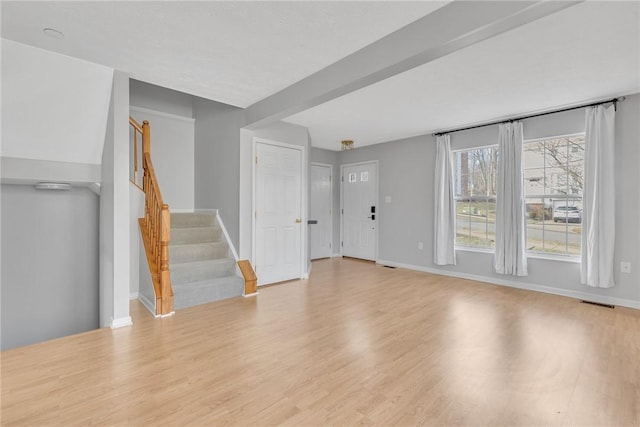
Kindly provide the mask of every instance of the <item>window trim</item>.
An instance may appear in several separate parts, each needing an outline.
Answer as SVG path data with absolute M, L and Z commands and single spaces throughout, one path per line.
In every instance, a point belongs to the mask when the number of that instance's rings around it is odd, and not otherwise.
M 454 244 L 454 250 L 466 250 L 475 252 L 490 253 L 495 253 L 495 246 L 469 246 L 459 245 L 457 242 L 457 219 L 456 222 L 456 238 Z M 459 153 L 473 151 L 471 150 L 493 149 L 498 150 L 498 144 L 490 144 L 486 145 L 450 150 L 454 156 Z M 471 196 L 472 198 L 477 199 L 482 202 L 488 202 L 492 199 L 497 199 L 497 194 L 491 196 L 485 195 Z M 457 206 L 458 202 L 469 198 L 466 197 L 459 197 L 454 194 L 454 202 Z M 456 177 L 454 173 L 454 184 L 455 186 Z M 485 221 L 485 225 L 489 223 Z M 455 166 L 454 171 L 455 173 Z
M 547 252 L 532 251 L 527 249 L 525 252 L 528 258 L 539 259 L 545 259 L 557 261 L 562 261 L 574 263 L 581 263 L 581 254 L 567 254 L 569 253 L 562 254 Z M 586 132 L 584 131 L 560 135 L 555 135 L 529 139 L 523 139 L 523 151 L 526 144 L 549 140 L 576 137 L 580 136 L 585 137 Z M 528 198 L 552 198 L 558 195 L 544 194 L 540 195 L 524 195 L 525 203 Z M 564 195 L 567 198 L 580 198 L 581 202 L 584 196 L 572 193 L 568 193 Z M 582 240 L 581 242 L 581 251 L 582 249 Z M 524 162 L 523 164 L 523 170 L 524 168 Z

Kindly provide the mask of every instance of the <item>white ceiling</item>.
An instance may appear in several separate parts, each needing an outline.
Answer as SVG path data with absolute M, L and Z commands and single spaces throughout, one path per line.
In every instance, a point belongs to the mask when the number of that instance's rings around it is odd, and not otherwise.
M 289 117 L 285 121 L 308 127 L 314 146 L 338 151 L 341 139 L 353 139 L 357 147 L 528 113 L 640 91 L 640 2 L 585 2 L 454 53 L 427 64 Z
M 131 74 L 137 79 L 244 108 L 310 75 L 447 3 L 443 2 L 243 2 L 2 2 L 2 37 L 108 66 Z M 337 150 L 341 139 L 355 139 L 357 147 L 505 117 L 640 91 L 640 2 L 589 2 L 567 9 L 292 116 L 285 120 L 308 127 L 315 147 Z M 52 26 L 66 34 L 62 41 L 44 36 L 41 29 Z
M 240 107 L 246 107 L 288 86 L 444 5 L 447 2 L 296 2 L 240 1 L 222 2 L 148 1 L 110 2 L 48 2 L 2 1 L 2 37 L 105 65 L 129 73 L 136 79 Z M 45 36 L 42 30 L 47 27 L 54 28 L 66 34 L 62 41 Z

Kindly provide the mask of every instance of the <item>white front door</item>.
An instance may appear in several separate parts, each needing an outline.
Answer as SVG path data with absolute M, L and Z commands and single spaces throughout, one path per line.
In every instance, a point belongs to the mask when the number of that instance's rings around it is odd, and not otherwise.
M 258 142 L 256 146 L 255 221 L 255 263 L 258 286 L 293 279 L 301 278 L 301 234 L 302 220 L 301 189 L 302 153 L 298 149 Z
M 341 186 L 342 190 L 342 255 L 367 260 L 376 260 L 378 207 L 377 206 L 377 162 L 364 163 L 342 166 Z
M 309 225 L 311 248 L 310 247 L 311 259 L 326 258 L 332 256 L 332 249 L 331 245 L 332 235 L 332 169 L 330 165 L 313 164 L 311 168 L 311 193 L 310 206 L 310 223 Z

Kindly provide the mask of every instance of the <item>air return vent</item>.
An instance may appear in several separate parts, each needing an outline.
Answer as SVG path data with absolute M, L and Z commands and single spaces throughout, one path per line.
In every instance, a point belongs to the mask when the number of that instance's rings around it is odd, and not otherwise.
M 587 304 L 603 307 L 613 309 L 616 307 L 613 305 L 596 302 L 583 300 L 580 302 Z

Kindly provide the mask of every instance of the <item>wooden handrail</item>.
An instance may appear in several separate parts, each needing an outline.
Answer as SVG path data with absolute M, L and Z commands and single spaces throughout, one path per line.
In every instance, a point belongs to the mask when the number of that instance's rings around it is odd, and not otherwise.
M 130 125 L 140 132 L 142 135 L 143 131 L 142 126 L 133 118 L 131 117 L 129 117 L 129 121 Z
M 169 206 L 163 202 L 156 174 L 152 163 L 150 149 L 150 124 L 145 120 L 141 126 L 131 117 L 128 122 L 134 129 L 134 135 L 138 132 L 142 134 L 142 166 L 144 171 L 142 188 L 145 194 L 144 217 L 139 219 L 140 228 L 156 297 L 156 315 L 165 315 L 173 312 L 173 291 L 171 286 L 169 264 L 170 218 Z M 137 138 L 134 137 L 134 148 L 137 154 Z

